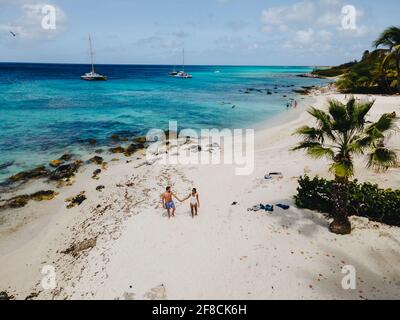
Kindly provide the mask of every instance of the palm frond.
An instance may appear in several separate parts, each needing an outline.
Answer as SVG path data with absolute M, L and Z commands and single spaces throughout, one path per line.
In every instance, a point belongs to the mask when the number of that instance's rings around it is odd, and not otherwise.
M 369 134 L 379 131 L 381 133 L 392 130 L 394 131 L 398 130 L 397 122 L 398 120 L 396 113 L 387 113 L 382 115 L 380 119 L 376 122 L 372 124 L 366 129 L 366 133 Z
M 316 128 L 307 126 L 304 126 L 296 130 L 294 134 L 301 135 L 302 137 L 308 141 L 314 141 L 322 139 L 323 141 L 323 132 L 320 130 Z
M 385 171 L 394 166 L 397 164 L 397 155 L 395 151 L 384 147 L 380 147 L 382 148 L 376 148 L 373 152 L 369 154 L 368 165 L 369 168 L 373 168 L 379 170 L 383 170 Z
M 377 48 L 382 45 L 387 47 L 391 50 L 395 45 L 399 45 L 400 43 L 400 28 L 393 26 L 383 31 L 379 37 L 374 41 L 373 45 Z

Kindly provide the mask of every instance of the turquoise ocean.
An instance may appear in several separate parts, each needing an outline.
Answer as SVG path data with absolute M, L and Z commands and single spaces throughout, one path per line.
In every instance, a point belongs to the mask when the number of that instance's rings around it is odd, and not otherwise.
M 290 99 L 300 99 L 293 91 L 302 87 L 327 84 L 327 80 L 298 77 L 298 75 L 310 72 L 312 67 L 259 67 L 217 66 L 187 66 L 186 71 L 193 75 L 193 79 L 181 79 L 168 77 L 168 73 L 172 70 L 173 66 L 129 65 L 100 65 L 96 67 L 98 72 L 108 76 L 109 82 L 86 82 L 79 79 L 82 74 L 89 71 L 89 67 L 84 65 L 0 63 L 0 182 L 15 173 L 48 163 L 66 153 L 81 155 L 92 154 L 96 149 L 105 148 L 112 144 L 111 135 L 116 134 L 128 138 L 143 135 L 151 128 L 167 129 L 169 120 L 176 120 L 180 129 L 187 128 L 195 129 L 208 128 L 251 128 L 281 113 L 290 112 L 286 106 Z M 88 139 L 96 139 L 98 143 L 95 147 L 88 143 Z

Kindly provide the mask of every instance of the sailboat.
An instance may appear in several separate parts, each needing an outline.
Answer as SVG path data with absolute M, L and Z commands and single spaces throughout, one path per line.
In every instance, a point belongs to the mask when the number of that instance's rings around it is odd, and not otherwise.
M 188 79 L 192 78 L 193 76 L 185 72 L 185 51 L 183 48 L 183 58 L 182 71 L 179 71 L 177 74 L 173 75 L 174 77 Z
M 91 65 L 92 67 L 91 72 L 86 73 L 83 75 L 81 77 L 82 80 L 91 81 L 107 81 L 107 77 L 103 75 L 96 73 L 94 68 L 93 55 L 93 50 L 91 37 L 89 34 L 89 44 L 91 61 Z
M 175 65 L 172 72 L 169 72 L 169 76 L 176 76 L 178 73 L 178 71 L 176 71 L 176 67 Z

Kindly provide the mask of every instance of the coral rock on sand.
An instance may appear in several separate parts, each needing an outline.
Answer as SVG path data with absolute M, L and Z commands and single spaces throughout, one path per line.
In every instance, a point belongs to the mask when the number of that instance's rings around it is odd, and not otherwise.
M 98 165 L 101 165 L 104 161 L 104 159 L 102 157 L 98 156 L 94 156 L 94 157 L 89 160 L 89 161 Z
M 76 257 L 83 251 L 85 251 L 91 249 L 96 246 L 97 240 L 96 238 L 92 238 L 92 239 L 82 241 L 82 242 L 71 245 L 69 248 L 61 252 L 61 253 L 66 254 L 70 254 L 75 257 Z
M 99 179 L 98 175 L 102 172 L 101 169 L 97 169 L 93 172 L 92 179 L 96 179 L 97 180 Z
M 15 182 L 24 181 L 35 178 L 39 178 L 47 176 L 49 172 L 48 171 L 43 165 L 32 170 L 21 172 L 17 174 L 10 177 L 9 179 L 11 182 Z
M 105 186 L 101 185 L 96 187 L 96 191 L 97 191 L 101 192 L 104 188 L 105 190 Z
M 56 195 L 57 197 L 58 193 L 50 190 L 46 191 L 40 191 L 30 195 L 19 195 L 4 201 L 4 203 L 0 208 L 1 209 L 6 209 L 10 208 L 12 209 L 25 207 L 31 199 L 32 200 L 39 201 L 48 200 L 52 200 Z
M 15 197 L 14 197 L 6 201 L 4 205 L 0 206 L 0 209 L 15 208 L 19 208 L 23 207 L 27 205 L 30 199 L 30 196 L 28 195 L 20 195 Z
M 110 152 L 116 154 L 121 153 L 125 153 L 125 149 L 123 147 L 119 146 L 114 148 L 109 149 Z
M 59 167 L 54 171 L 50 174 L 50 180 L 58 180 L 67 179 L 73 177 L 78 170 L 80 166 L 80 162 L 73 162 L 75 163 L 66 164 Z
M 46 190 L 48 191 L 40 191 L 30 195 L 30 198 L 33 200 L 38 201 L 42 201 L 47 200 L 47 201 L 51 200 L 56 197 L 59 193 L 56 192 L 51 190 Z
M 129 145 L 125 152 L 125 156 L 130 156 L 137 151 L 144 148 L 145 147 L 144 144 L 132 144 L 130 145 Z
M 145 294 L 145 298 L 149 299 L 150 300 L 165 300 L 167 299 L 167 295 L 165 286 L 162 283 L 160 286 L 153 288 L 148 292 Z
M 76 206 L 78 206 L 80 205 L 87 199 L 85 195 L 85 191 L 82 191 L 80 194 L 74 197 L 69 198 L 64 201 L 69 202 L 69 203 L 67 206 L 68 209 L 70 209 Z
M 14 296 L 10 295 L 5 291 L 1 291 L 3 292 L 0 292 L 0 301 L 5 300 L 13 300 L 15 299 Z

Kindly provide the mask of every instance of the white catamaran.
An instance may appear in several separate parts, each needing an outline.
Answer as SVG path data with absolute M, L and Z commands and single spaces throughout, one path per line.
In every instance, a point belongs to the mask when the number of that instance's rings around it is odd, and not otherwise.
M 182 71 L 177 72 L 175 71 L 170 73 L 170 76 L 178 78 L 189 79 L 193 77 L 193 76 L 185 72 L 185 51 L 183 48 L 183 58 Z
M 106 81 L 107 79 L 107 77 L 103 75 L 96 73 L 94 67 L 93 50 L 91 37 L 89 34 L 89 44 L 90 50 L 91 64 L 92 68 L 91 72 L 86 73 L 83 75 L 81 77 L 82 80 L 91 81 Z

